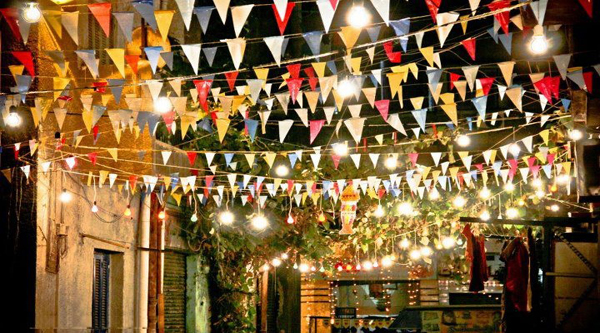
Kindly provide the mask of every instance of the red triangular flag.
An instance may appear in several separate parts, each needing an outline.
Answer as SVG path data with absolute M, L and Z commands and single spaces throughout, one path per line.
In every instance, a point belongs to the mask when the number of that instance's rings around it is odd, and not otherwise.
M 134 73 L 135 74 L 137 75 L 138 71 L 138 64 L 140 57 L 139 55 L 125 55 L 125 59 L 126 61 L 129 65 Z
M 338 0 L 329 0 L 331 5 L 334 10 L 336 9 L 338 2 Z
M 106 87 L 108 84 L 108 82 L 104 82 L 101 81 L 97 82 L 93 82 L 92 84 L 94 87 L 94 91 L 100 93 L 105 93 L 106 91 Z
M 474 62 L 476 59 L 476 39 L 474 38 L 471 38 L 461 41 L 461 43 L 465 48 L 472 59 Z
M 19 10 L 16 8 L 2 8 L 0 11 L 5 19 L 5 20 L 9 26 L 15 38 L 20 42 L 22 41 L 22 37 L 20 31 L 19 24 L 18 26 Z
M 310 132 L 310 144 L 312 144 L 320 132 L 325 122 L 325 120 L 312 120 L 309 122 Z
M 374 105 L 380 113 L 384 120 L 387 121 L 388 116 L 389 112 L 389 106 L 390 100 L 378 100 L 380 101 L 375 101 Z
M 193 166 L 195 162 L 197 155 L 197 153 L 196 152 L 192 152 L 188 151 L 187 154 L 187 156 L 191 166 Z
M 593 74 L 592 72 L 585 72 L 587 73 L 583 73 L 583 76 L 584 80 L 587 90 L 588 93 L 592 94 L 592 90 Z
M 483 170 L 483 164 L 481 163 L 477 164 L 475 164 L 475 166 L 481 173 Z
M 331 157 L 333 161 L 335 170 L 339 169 L 338 168 L 341 157 L 341 156 L 336 154 L 332 154 Z
M 510 11 L 507 10 L 493 15 L 501 26 L 505 34 L 509 34 L 509 27 L 508 27 L 510 19 Z M 506 8 L 510 5 L 511 0 L 503 0 L 499 1 L 495 1 L 487 5 L 489 7 L 490 11 L 494 11 L 499 10 Z
M 193 82 L 198 92 L 198 98 L 203 109 L 206 111 L 208 110 L 208 105 L 207 100 L 213 80 L 193 80 Z
M 34 67 L 33 60 L 31 52 L 27 51 L 15 51 L 11 52 L 13 56 L 19 60 L 24 66 L 27 70 L 28 72 L 31 76 L 35 76 L 35 72 Z
M 162 117 L 168 130 L 169 134 L 172 134 L 172 126 L 171 126 L 175 119 L 176 113 L 175 111 L 170 111 L 172 112 L 169 112 L 162 114 Z
M 429 10 L 429 11 L 434 23 L 437 23 L 436 19 L 439 8 L 441 4 L 441 0 L 425 0 L 425 2 Z
M 400 63 L 401 61 L 401 53 L 400 51 L 394 52 L 393 49 L 393 43 L 394 42 L 391 41 L 384 43 L 383 47 L 388 58 L 392 63 Z
M 106 36 L 108 37 L 110 33 L 111 13 L 111 3 L 107 2 L 105 3 L 88 4 L 88 7 L 90 11 L 96 19 L 103 30 Z
M 90 160 L 90 161 L 94 166 L 96 165 L 97 157 L 97 153 L 95 152 L 91 152 L 93 153 L 88 153 L 87 155 Z
M 495 79 L 494 77 L 489 77 L 487 78 L 483 78 L 479 79 L 480 83 L 481 83 L 482 87 L 483 94 L 487 96 L 490 90 Z
M 295 180 L 289 179 L 287 181 L 287 185 L 288 195 L 291 195 L 292 191 L 293 191 L 294 181 Z
M 419 154 L 417 153 L 409 153 L 408 155 L 410 162 L 411 160 L 412 166 L 414 169 L 416 166 L 416 164 Z
M 292 101 L 292 103 L 296 103 L 296 99 L 302 84 L 303 78 L 288 78 L 290 79 L 286 79 L 286 81 L 288 85 L 289 91 Z
M 316 91 L 316 88 L 318 83 L 318 79 L 315 74 L 314 68 L 312 67 L 308 67 L 304 69 L 304 71 L 308 77 L 309 84 L 312 91 Z
M 137 176 L 135 175 L 130 175 L 129 178 L 129 183 L 132 190 L 135 189 L 137 181 Z
M 99 126 L 97 124 L 92 127 L 92 131 L 94 143 L 95 145 L 97 140 L 98 139 L 99 133 Z
M 233 72 L 228 72 L 224 74 L 225 76 L 231 92 L 232 91 L 235 89 L 235 82 L 239 73 L 238 71 L 231 71 Z
M 463 76 L 458 74 L 452 73 L 450 73 L 450 89 L 452 89 L 456 86 L 454 86 L 454 82 L 461 78 Z
M 589 17 L 592 18 L 593 16 L 593 0 L 579 0 L 579 2 L 586 12 Z
M 547 79 L 551 79 L 550 77 L 546 77 L 546 78 L 540 80 L 534 83 L 535 88 L 549 101 L 552 103 L 552 94 L 550 88 L 549 80 Z
M 214 175 L 207 175 L 205 178 L 205 182 L 206 186 L 209 190 L 211 189 L 214 177 Z
M 287 25 L 293 9 L 295 5 L 295 2 L 288 2 L 285 15 L 283 21 L 280 18 L 280 17 L 279 13 L 275 4 L 272 4 L 272 6 L 275 16 L 276 21 L 278 25 L 280 32 L 281 35 L 283 35 L 286 27 Z
M 291 64 L 286 66 L 287 70 L 289 71 L 291 79 L 292 78 L 299 78 L 301 66 L 301 64 L 297 63 L 299 64 Z

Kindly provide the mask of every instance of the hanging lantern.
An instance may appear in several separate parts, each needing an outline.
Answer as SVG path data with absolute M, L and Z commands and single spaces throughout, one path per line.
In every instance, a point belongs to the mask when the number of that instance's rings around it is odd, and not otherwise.
M 359 193 L 355 191 L 353 186 L 347 186 L 342 193 L 341 198 L 341 208 L 340 217 L 342 228 L 339 233 L 342 235 L 348 235 L 353 234 L 352 224 L 356 218 L 357 205 L 359 198 Z

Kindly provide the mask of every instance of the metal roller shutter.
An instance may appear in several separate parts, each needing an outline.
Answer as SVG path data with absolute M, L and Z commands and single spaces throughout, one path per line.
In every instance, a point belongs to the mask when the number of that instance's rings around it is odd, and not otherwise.
M 164 296 L 165 304 L 164 308 L 165 316 L 165 332 L 185 332 L 186 316 L 186 255 L 173 252 L 166 252 L 164 263 Z

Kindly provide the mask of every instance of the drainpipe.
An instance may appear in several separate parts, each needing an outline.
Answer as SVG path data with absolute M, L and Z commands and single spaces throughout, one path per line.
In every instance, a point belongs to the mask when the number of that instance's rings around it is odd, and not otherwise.
M 149 265 L 149 252 L 139 248 L 148 249 L 150 244 L 150 232 L 151 200 L 151 195 L 142 193 L 140 203 L 140 209 L 138 225 L 138 246 L 137 265 L 138 269 L 137 280 L 137 287 L 136 303 L 137 301 L 135 327 L 137 327 L 139 332 L 147 332 L 148 320 L 148 287 Z

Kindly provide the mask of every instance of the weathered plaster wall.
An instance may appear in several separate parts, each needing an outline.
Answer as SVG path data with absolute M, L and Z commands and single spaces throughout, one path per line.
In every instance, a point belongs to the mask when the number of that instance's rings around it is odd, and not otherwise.
M 94 249 L 114 252 L 111 257 L 110 282 L 110 327 L 117 329 L 123 328 L 132 331 L 134 327 L 136 247 L 136 239 L 139 203 L 139 194 L 131 200 L 132 218 L 122 216 L 128 201 L 124 191 L 121 195 L 115 185 L 111 190 L 107 185 L 96 190 L 96 201 L 100 210 L 97 216 L 91 212 L 91 202 L 94 197 L 93 187 L 81 186 L 80 179 L 62 178 L 59 173 L 50 172 L 47 176 L 40 172 L 38 178 L 37 206 L 38 212 L 37 261 L 36 276 L 36 328 L 44 330 L 55 329 L 83 330 L 91 327 L 93 272 Z M 58 243 L 60 260 L 58 274 L 47 272 L 47 258 L 48 236 L 55 223 L 61 223 L 68 228 L 65 236 Z M 73 193 L 73 199 L 66 205 L 57 200 L 63 187 Z M 82 236 L 84 234 L 90 235 L 121 244 L 120 246 Z
M 208 291 L 208 282 L 205 269 L 209 266 L 204 264 L 201 255 L 189 255 L 187 258 L 187 265 L 186 302 L 186 328 L 188 332 L 210 332 L 210 301 Z

